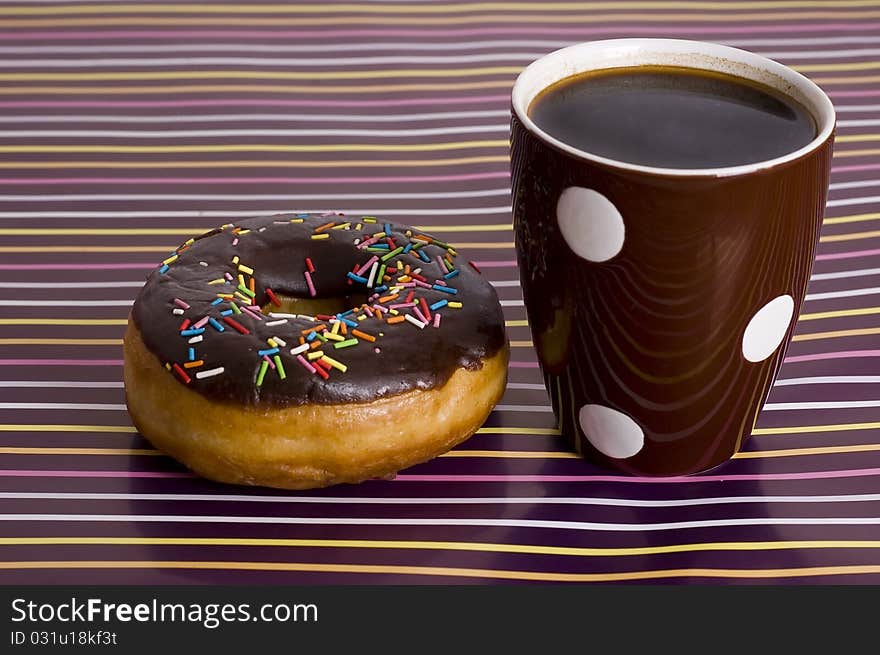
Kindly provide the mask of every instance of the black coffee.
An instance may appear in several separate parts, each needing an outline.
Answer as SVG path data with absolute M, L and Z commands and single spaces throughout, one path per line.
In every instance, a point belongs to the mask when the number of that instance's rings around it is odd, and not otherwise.
M 529 114 L 537 126 L 560 141 L 590 153 L 630 163 L 667 168 L 707 168 L 741 165 L 774 158 L 794 151 L 810 142 L 817 134 L 816 125 L 808 110 L 794 100 L 771 88 L 731 75 L 687 68 L 654 66 L 641 66 L 596 71 L 567 78 L 543 91 L 530 105 Z

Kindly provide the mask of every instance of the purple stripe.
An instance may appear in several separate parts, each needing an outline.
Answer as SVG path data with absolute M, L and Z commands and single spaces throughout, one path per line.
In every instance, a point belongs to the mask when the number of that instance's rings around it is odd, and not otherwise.
M 785 357 L 784 361 L 786 363 L 827 360 L 869 357 L 880 357 L 880 350 L 860 350 L 856 351 L 842 351 Z
M 188 184 L 294 184 L 302 183 L 315 184 L 364 183 L 403 183 L 461 181 L 489 179 L 508 179 L 510 174 L 505 171 L 455 175 L 380 177 L 189 177 L 78 177 L 56 178 L 0 178 L 0 185 L 45 185 L 90 184 L 116 185 L 131 184 L 153 185 Z
M 192 474 L 185 472 L 136 471 L 104 471 L 56 470 L 12 470 L 0 469 L 0 477 L 71 477 L 94 478 L 189 478 L 196 477 Z
M 851 23 L 803 23 L 727 26 L 657 25 L 648 26 L 614 25 L 599 27 L 520 27 L 516 26 L 449 29 L 357 29 L 335 30 L 125 30 L 99 31 L 60 31 L 0 32 L 0 40 L 33 40 L 57 42 L 61 40 L 119 40 L 134 39 L 199 38 L 252 38 L 262 40 L 314 39 L 321 40 L 338 38 L 385 37 L 459 37 L 497 35 L 534 35 L 659 34 L 725 34 L 782 33 L 844 31 L 874 31 L 880 28 L 880 23 L 857 22 Z
M 832 97 L 837 97 L 872 96 L 876 96 L 880 95 L 880 90 L 861 90 L 853 91 L 849 90 L 845 91 L 826 91 L 827 94 Z
M 0 270 L 84 270 L 82 269 L 97 270 L 128 269 L 150 269 L 156 266 L 151 263 L 123 263 L 91 264 L 87 263 L 75 264 L 49 263 L 51 264 L 0 264 Z
M 118 108 L 159 107 L 197 107 L 236 106 L 273 106 L 318 107 L 326 106 L 343 107 L 351 107 L 372 106 L 376 107 L 426 105 L 455 105 L 469 103 L 507 102 L 511 98 L 507 95 L 485 95 L 487 96 L 402 98 L 398 100 L 312 100 L 301 99 L 297 100 L 271 99 L 219 99 L 203 100 L 197 99 L 157 101 L 144 100 L 106 101 L 65 100 L 39 101 L 0 101 L 0 108 L 75 107 L 114 107 Z
M 116 359 L 0 359 L 0 366 L 121 366 L 124 360 Z
M 509 368 L 534 369 L 540 368 L 538 362 L 517 361 L 509 361 Z
M 861 165 L 841 166 L 832 166 L 832 172 L 837 173 L 849 172 L 865 170 L 873 170 L 880 169 L 880 163 L 876 164 L 865 164 Z
M 514 267 L 518 266 L 515 260 L 486 260 L 484 261 L 476 261 L 474 262 L 478 267 L 483 268 Z

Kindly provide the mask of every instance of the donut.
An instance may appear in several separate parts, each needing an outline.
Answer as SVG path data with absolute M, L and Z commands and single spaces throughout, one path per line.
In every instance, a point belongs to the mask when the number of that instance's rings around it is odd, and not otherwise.
M 199 475 L 220 482 L 291 489 L 305 489 L 393 476 L 400 470 L 442 454 L 471 436 L 483 423 L 505 389 L 509 350 L 500 303 L 493 288 L 473 263 L 460 261 L 453 246 L 417 229 L 388 223 L 371 216 L 351 217 L 336 213 L 297 213 L 245 219 L 187 240 L 150 273 L 131 310 L 124 340 L 124 385 L 129 414 L 140 435 Z

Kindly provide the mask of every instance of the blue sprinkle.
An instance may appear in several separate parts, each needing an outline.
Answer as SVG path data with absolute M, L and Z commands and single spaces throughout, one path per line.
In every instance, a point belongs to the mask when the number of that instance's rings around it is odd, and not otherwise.
M 440 308 L 447 305 L 448 301 L 446 299 L 442 299 L 442 300 L 436 302 L 430 305 L 429 308 L 433 311 L 435 311 Z
M 441 291 L 452 294 L 457 294 L 457 289 L 441 285 L 436 284 L 431 287 L 436 290 Z
M 365 284 L 368 282 L 367 278 L 357 275 L 356 274 L 352 272 L 348 272 L 347 277 L 354 281 Z
M 185 337 L 194 336 L 201 334 L 205 332 L 205 328 L 190 328 L 192 329 L 181 330 L 180 335 Z
M 212 317 L 208 319 L 208 321 L 218 332 L 223 332 L 225 329 L 225 327 L 215 319 Z
M 188 350 L 188 357 L 189 361 L 195 361 L 195 350 L 193 347 L 189 347 Z
M 306 338 L 306 341 L 310 342 L 317 338 L 317 335 L 315 331 L 311 331 Z
M 226 316 L 230 315 L 234 313 L 233 310 L 229 309 L 227 310 L 221 311 L 220 314 L 222 316 Z
M 296 218 L 308 218 L 310 214 L 306 213 L 300 213 L 296 215 Z
M 374 287 L 373 291 L 376 292 L 380 292 L 388 290 L 388 286 L 383 284 L 384 285 L 382 285 L 378 287 Z
M 211 305 L 217 305 L 223 302 L 224 300 L 223 298 L 217 297 L 213 302 L 212 300 Z
M 421 250 L 417 250 L 418 254 L 421 259 L 425 262 L 430 263 L 430 258 Z
M 404 249 L 402 252 L 402 254 L 406 254 L 407 253 L 412 249 L 413 245 L 412 243 L 408 243 L 404 248 Z
M 279 353 L 279 349 L 276 347 L 277 348 L 273 348 L 261 350 L 258 351 L 258 354 L 260 357 L 268 355 L 273 355 Z
M 159 273 L 162 274 L 166 273 L 169 268 L 169 266 L 164 264 L 159 268 Z
M 385 223 L 384 225 L 384 229 L 385 233 L 387 236 L 391 236 L 391 227 L 389 223 Z
M 338 316 L 339 320 L 348 326 L 351 327 L 357 328 L 359 324 L 355 322 L 345 318 Z
M 354 309 L 350 309 L 346 311 L 338 314 L 337 313 L 337 318 L 339 318 L 353 314 L 355 311 Z
M 455 269 L 444 275 L 444 279 L 450 279 L 457 276 L 459 274 L 459 270 Z
M 384 250 L 388 250 L 390 249 L 390 245 L 386 243 L 376 243 L 369 246 L 368 246 L 367 250 L 375 249 Z

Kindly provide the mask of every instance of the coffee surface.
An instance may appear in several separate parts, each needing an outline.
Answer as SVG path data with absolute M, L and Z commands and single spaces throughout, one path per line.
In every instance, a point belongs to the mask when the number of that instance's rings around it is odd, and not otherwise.
M 532 102 L 528 113 L 537 126 L 560 141 L 589 153 L 629 163 L 666 168 L 691 169 L 737 166 L 771 159 L 794 151 L 809 143 L 818 133 L 810 112 L 798 102 L 771 88 L 731 75 L 687 68 L 656 66 L 641 66 L 594 71 L 566 78 L 545 90 Z

